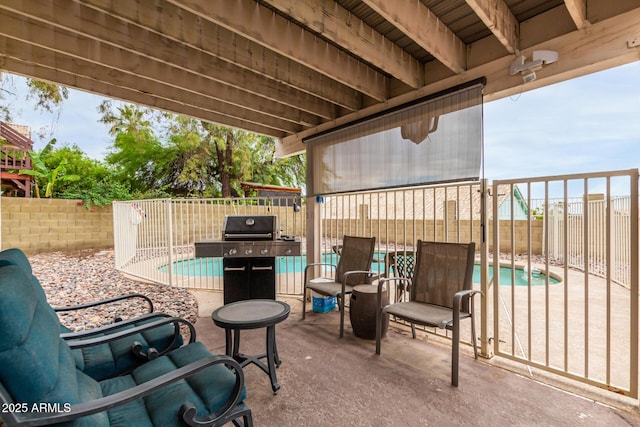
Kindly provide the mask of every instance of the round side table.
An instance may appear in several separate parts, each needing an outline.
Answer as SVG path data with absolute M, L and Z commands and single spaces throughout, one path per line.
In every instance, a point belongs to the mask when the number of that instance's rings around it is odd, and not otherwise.
M 252 362 L 269 375 L 274 395 L 279 391 L 280 385 L 277 381 L 276 368 L 282 364 L 277 351 L 275 325 L 286 319 L 290 313 L 290 306 L 284 302 L 267 299 L 252 299 L 239 301 L 224 305 L 214 310 L 211 316 L 215 325 L 225 329 L 225 344 L 226 354 L 234 358 L 243 368 Z M 253 356 L 241 354 L 239 350 L 240 342 L 240 330 L 257 329 L 266 327 L 266 353 Z M 266 365 L 259 359 L 266 359 Z
M 353 331 L 356 336 L 366 339 L 376 339 L 376 319 L 377 299 L 378 285 L 363 284 L 354 287 L 351 296 L 349 310 L 350 319 Z M 389 319 L 389 314 L 383 314 L 382 335 L 385 336 L 388 329 Z M 382 294 L 382 306 L 387 305 L 389 301 L 388 292 L 385 288 Z

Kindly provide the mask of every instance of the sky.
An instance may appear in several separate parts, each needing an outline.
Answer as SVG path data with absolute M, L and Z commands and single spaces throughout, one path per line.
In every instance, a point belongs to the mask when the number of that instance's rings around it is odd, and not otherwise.
M 640 61 L 630 64 L 490 102 L 484 104 L 485 177 L 491 180 L 628 169 L 640 167 L 640 67 Z M 90 158 L 103 159 L 113 138 L 108 135 L 107 126 L 99 122 L 98 105 L 105 98 L 70 88 L 69 99 L 65 100 L 58 119 L 51 114 L 33 111 L 34 101 L 24 101 L 26 90 L 23 77 L 13 76 L 10 84 L 4 88 L 17 93 L 15 97 L 5 94 L 5 102 L 9 102 L 14 111 L 14 122 L 31 126 L 36 151 L 40 149 L 54 136 L 59 144 L 77 144 Z M 37 136 L 44 130 L 42 137 Z
M 485 176 L 490 179 L 506 179 L 627 169 L 640 167 L 640 86 L 637 81 L 640 76 L 640 61 L 623 66 L 534 90 L 484 104 Z

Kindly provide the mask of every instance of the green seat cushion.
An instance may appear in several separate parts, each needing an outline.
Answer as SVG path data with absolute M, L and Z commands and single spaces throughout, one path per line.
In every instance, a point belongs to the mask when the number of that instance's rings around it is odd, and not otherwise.
M 205 369 L 190 378 L 178 381 L 157 391 L 138 401 L 122 406 L 113 408 L 108 412 L 111 425 L 120 426 L 141 425 L 139 426 L 152 425 L 171 427 L 185 425 L 179 418 L 179 410 L 183 403 L 190 402 L 197 408 L 198 415 L 204 415 L 215 412 L 224 404 L 231 395 L 235 384 L 235 374 L 224 365 L 216 365 Z M 195 361 L 211 356 L 210 352 L 200 343 L 196 342 L 173 351 L 167 355 L 149 362 L 135 369 L 131 374 L 106 380 L 100 382 L 104 396 L 110 395 L 156 378 Z M 246 398 L 246 389 L 243 389 L 241 401 Z
M 74 350 L 81 353 L 82 360 L 78 365 L 85 373 L 98 380 L 109 378 L 127 372 L 146 361 L 146 359 L 138 357 L 132 352 L 131 347 L 134 342 L 140 342 L 145 353 L 151 346 L 161 352 L 170 346 L 174 349 L 182 345 L 183 341 L 180 335 L 173 346 L 171 345 L 173 337 L 174 327 L 171 323 L 162 326 L 103 344 Z M 117 330 L 129 329 L 159 320 L 159 318 L 151 318 L 125 325 Z
M 73 355 L 66 341 L 60 338 L 60 329 L 56 314 L 39 299 L 33 287 L 23 285 L 30 280 L 30 276 L 19 267 L 8 265 L 0 268 L 0 366 L 0 382 L 10 395 L 13 401 L 27 404 L 44 403 L 74 404 L 92 401 L 118 392 L 127 390 L 203 358 L 211 357 L 211 353 L 200 343 L 192 343 L 140 366 L 127 375 L 116 377 L 98 382 L 77 368 Z M 185 426 L 179 418 L 180 407 L 188 401 L 196 407 L 198 415 L 207 415 L 220 409 L 233 393 L 236 375 L 224 365 L 215 365 L 202 370 L 192 376 L 161 388 L 147 396 L 103 412 L 71 421 L 65 425 L 77 427 L 136 426 L 152 426 L 172 427 Z M 242 393 L 242 401 L 246 396 L 246 388 Z

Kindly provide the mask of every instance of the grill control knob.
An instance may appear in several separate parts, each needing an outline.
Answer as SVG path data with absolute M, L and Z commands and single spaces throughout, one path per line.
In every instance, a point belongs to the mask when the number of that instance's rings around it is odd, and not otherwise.
M 268 249 L 264 248 L 260 250 L 261 255 L 267 255 L 268 253 Z
M 228 255 L 233 255 L 237 254 L 237 249 L 233 248 L 231 249 L 230 249 L 228 253 L 230 254 Z
M 252 249 L 250 248 L 246 249 L 245 250 L 245 255 L 250 255 L 252 253 Z

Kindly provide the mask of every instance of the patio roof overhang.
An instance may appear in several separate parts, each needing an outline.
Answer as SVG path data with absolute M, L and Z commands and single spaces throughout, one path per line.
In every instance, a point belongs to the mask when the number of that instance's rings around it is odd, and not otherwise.
M 640 0 L 533 0 L 525 2 L 512 0 L 400 0 L 392 2 L 380 0 L 319 0 L 309 1 L 273 0 L 139 0 L 133 1 L 83 0 L 45 3 L 35 0 L 4 0 L 0 5 L 0 69 L 6 71 L 278 138 L 278 155 L 285 156 L 304 151 L 301 139 L 481 77 L 486 77 L 485 101 L 493 100 L 640 59 Z M 550 62 L 535 70 L 535 80 L 531 80 L 535 54 Z M 557 51 L 558 61 L 551 60 L 539 51 Z

